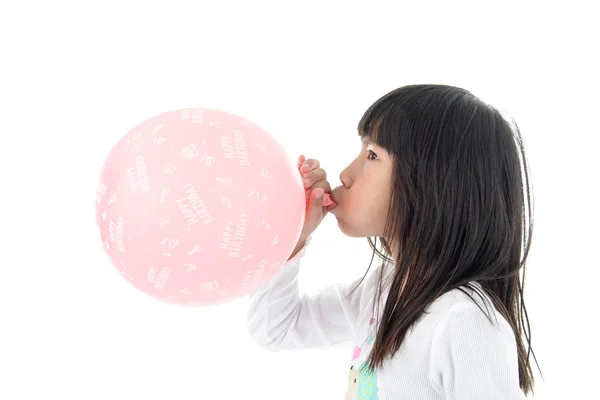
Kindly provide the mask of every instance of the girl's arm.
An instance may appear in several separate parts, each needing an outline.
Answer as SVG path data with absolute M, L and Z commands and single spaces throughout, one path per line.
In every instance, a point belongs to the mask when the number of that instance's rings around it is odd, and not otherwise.
M 349 286 L 339 284 L 330 286 L 313 296 L 300 295 L 297 280 L 300 267 L 300 260 L 304 254 L 306 246 L 298 254 L 287 262 L 276 275 L 255 292 L 250 295 L 248 317 L 248 329 L 250 334 L 259 345 L 271 351 L 329 346 L 353 340 L 354 329 L 360 308 L 363 285 L 347 296 L 356 286 L 358 280 Z

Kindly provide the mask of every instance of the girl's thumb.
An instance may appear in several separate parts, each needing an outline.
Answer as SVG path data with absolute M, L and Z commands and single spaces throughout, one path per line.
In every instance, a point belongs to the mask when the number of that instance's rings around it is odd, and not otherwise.
M 309 204 L 307 210 L 307 220 L 320 220 L 322 217 L 323 209 L 323 202 L 324 190 L 321 188 L 316 188 L 311 192 L 309 200 Z

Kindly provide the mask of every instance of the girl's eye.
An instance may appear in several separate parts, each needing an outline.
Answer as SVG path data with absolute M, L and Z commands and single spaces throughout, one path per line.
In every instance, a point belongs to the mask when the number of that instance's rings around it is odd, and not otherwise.
M 367 153 L 367 158 L 370 160 L 376 160 L 378 158 L 376 152 L 375 154 L 372 150 L 368 150 Z

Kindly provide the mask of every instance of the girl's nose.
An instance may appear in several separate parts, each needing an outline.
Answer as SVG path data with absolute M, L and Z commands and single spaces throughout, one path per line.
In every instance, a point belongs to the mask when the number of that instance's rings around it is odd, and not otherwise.
M 350 187 L 351 182 L 350 177 L 348 170 L 348 167 L 341 172 L 341 173 L 339 178 L 343 186 L 347 188 Z

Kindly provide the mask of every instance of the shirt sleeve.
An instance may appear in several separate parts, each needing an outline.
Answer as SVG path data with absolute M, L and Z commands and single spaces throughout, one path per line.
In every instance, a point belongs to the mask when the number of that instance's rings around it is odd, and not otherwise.
M 492 324 L 481 310 L 474 303 L 456 308 L 451 311 L 446 319 L 437 326 L 431 349 L 431 378 L 443 392 L 447 400 L 477 400 L 481 399 L 492 400 L 523 400 L 527 398 L 519 386 L 518 359 L 516 342 L 512 329 L 501 315 L 496 314 L 498 323 Z M 492 321 L 496 322 L 493 314 Z
M 348 295 L 358 285 L 359 279 L 349 286 L 341 284 L 331 285 L 313 296 L 299 294 L 298 277 L 301 259 L 306 249 L 306 245 L 295 257 L 287 262 L 275 276 L 250 295 L 248 314 L 248 330 L 251 337 L 262 347 L 272 351 L 324 347 L 345 343 L 352 340 L 359 313 L 364 284 L 360 285 L 353 293 Z

